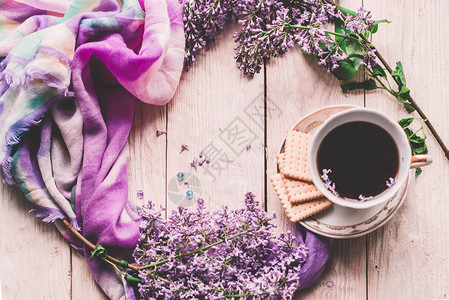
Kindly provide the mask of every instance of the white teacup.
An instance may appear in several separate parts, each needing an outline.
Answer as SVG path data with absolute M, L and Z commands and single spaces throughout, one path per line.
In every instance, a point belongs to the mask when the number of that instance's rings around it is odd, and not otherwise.
M 377 110 L 362 108 L 352 108 L 336 114 L 327 119 L 317 130 L 314 134 L 309 149 L 308 163 L 314 184 L 329 200 L 338 205 L 358 209 L 365 209 L 385 202 L 393 197 L 406 182 L 410 172 L 410 168 L 415 168 L 430 164 L 432 160 L 430 155 L 420 155 L 412 156 L 410 146 L 406 135 L 403 129 L 392 119 L 384 113 Z M 324 138 L 334 129 L 339 126 L 348 123 L 358 121 L 369 122 L 382 128 L 391 135 L 397 147 L 399 156 L 399 162 L 398 171 L 396 177 L 396 183 L 381 193 L 372 197 L 372 198 L 363 202 L 347 199 L 337 196 L 326 188 L 321 178 L 321 170 L 318 170 L 317 156 L 320 145 Z M 338 192 L 338 185 L 336 189 Z

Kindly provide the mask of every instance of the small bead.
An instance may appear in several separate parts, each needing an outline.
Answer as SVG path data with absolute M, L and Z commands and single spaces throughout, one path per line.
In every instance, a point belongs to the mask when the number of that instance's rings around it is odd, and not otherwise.
M 183 172 L 179 172 L 177 175 L 177 179 L 181 181 L 182 180 L 184 179 L 184 173 Z
M 144 194 L 142 190 L 138 190 L 137 193 L 138 200 L 139 199 L 143 199 Z
M 193 191 L 189 189 L 189 190 L 186 191 L 186 194 L 187 198 L 191 199 L 193 196 Z

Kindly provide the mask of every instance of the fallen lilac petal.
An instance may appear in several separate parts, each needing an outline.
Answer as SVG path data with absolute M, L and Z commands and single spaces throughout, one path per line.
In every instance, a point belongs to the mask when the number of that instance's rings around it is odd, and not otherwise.
M 373 196 L 366 197 L 361 194 L 360 194 L 358 198 L 359 203 L 360 202 L 364 202 L 368 200 L 373 199 Z
M 180 154 L 186 150 L 189 150 L 190 149 L 188 145 L 184 144 L 181 145 L 181 150 L 179 154 Z
M 207 159 L 205 158 L 203 158 L 203 160 L 199 162 L 199 166 L 201 166 L 205 163 L 203 162 L 206 162 Z
M 390 177 L 388 181 L 386 181 L 386 185 L 390 188 L 394 186 L 396 183 L 396 179 L 391 177 Z
M 162 135 L 168 133 L 166 131 L 156 130 L 156 136 L 158 137 Z

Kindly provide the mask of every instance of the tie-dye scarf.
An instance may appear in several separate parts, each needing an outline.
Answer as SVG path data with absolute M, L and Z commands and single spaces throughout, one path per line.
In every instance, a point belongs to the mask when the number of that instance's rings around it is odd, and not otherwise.
M 72 2 L 60 0 L 5 0 L 0 3 L 0 152 L 4 178 L 8 183 L 17 184 L 34 206 L 34 212 L 48 222 L 63 218 L 70 219 L 74 227 L 81 228 L 84 236 L 94 243 L 99 243 L 110 248 L 133 248 L 137 243 L 139 222 L 133 205 L 126 202 L 128 192 L 127 179 L 128 152 L 127 139 L 132 124 L 135 97 L 147 103 L 162 105 L 170 100 L 179 82 L 184 56 L 184 38 L 182 18 L 182 6 L 175 0 L 76 0 Z M 112 271 L 101 263 L 89 262 L 94 277 L 111 299 L 133 299 L 135 293 Z

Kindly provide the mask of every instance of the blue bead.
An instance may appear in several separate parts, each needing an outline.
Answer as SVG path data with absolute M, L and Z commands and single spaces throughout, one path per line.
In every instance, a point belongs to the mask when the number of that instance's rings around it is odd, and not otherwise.
M 191 199 L 193 196 L 193 191 L 189 189 L 189 190 L 186 191 L 186 194 L 187 198 Z
M 182 180 L 184 179 L 184 173 L 183 172 L 179 172 L 177 175 L 177 179 L 181 181 Z

